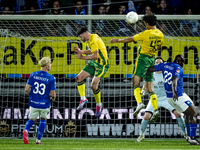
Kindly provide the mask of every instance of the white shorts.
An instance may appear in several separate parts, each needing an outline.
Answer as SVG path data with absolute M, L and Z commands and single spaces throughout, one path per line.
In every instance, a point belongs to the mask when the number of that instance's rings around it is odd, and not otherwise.
M 158 108 L 162 107 L 170 111 L 171 112 L 176 109 L 170 105 L 167 100 L 167 97 L 164 97 L 164 100 L 163 98 L 161 99 L 158 98 L 157 102 L 157 106 Z M 153 114 L 154 109 L 153 108 L 150 99 L 149 102 L 146 108 L 145 112 L 152 112 Z
M 40 117 L 46 119 L 47 117 L 47 115 L 50 111 L 50 107 L 45 109 L 41 109 L 30 107 L 29 110 L 30 110 L 29 113 L 29 119 L 37 119 L 37 118 L 40 114 Z
M 167 98 L 167 99 L 170 104 L 171 105 L 180 112 L 182 113 L 183 112 L 192 104 L 193 104 L 193 102 L 190 98 L 186 93 L 185 94 L 184 92 L 182 96 L 178 97 L 178 101 L 174 101 L 173 98 Z

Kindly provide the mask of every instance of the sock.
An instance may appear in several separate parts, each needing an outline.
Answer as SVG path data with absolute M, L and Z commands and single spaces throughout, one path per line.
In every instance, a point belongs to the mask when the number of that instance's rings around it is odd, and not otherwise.
M 83 97 L 85 97 L 85 85 L 84 81 L 80 81 L 82 82 L 78 82 L 78 85 L 77 88 L 78 86 L 79 96 L 80 94 L 81 100 L 86 100 L 81 98 L 85 98 Z
M 196 134 L 197 124 L 191 124 L 189 125 L 190 131 L 190 137 L 196 137 Z
M 25 131 L 26 129 L 28 133 L 30 129 L 35 122 L 32 120 L 28 120 L 25 125 Z
M 147 127 L 149 121 L 148 120 L 144 120 L 144 118 L 141 123 L 141 133 L 144 133 Z
M 46 120 L 40 120 L 40 122 L 39 126 L 37 139 L 40 140 L 41 140 L 43 134 L 46 126 Z
M 185 132 L 186 131 L 185 128 L 184 119 L 182 115 L 180 118 L 177 118 L 178 124 L 181 128 L 183 132 L 184 131 Z
M 158 109 L 157 104 L 157 97 L 155 93 L 156 92 L 151 92 L 150 94 L 149 92 L 150 98 L 150 99 L 152 106 L 154 110 Z
M 94 92 L 93 93 L 94 97 L 96 102 L 96 104 L 100 106 L 101 100 L 101 94 L 100 89 L 98 89 Z
M 137 104 L 142 103 L 141 92 L 141 90 L 139 86 L 135 86 L 134 89 L 134 95 L 137 102 Z
M 187 135 L 190 136 L 190 128 L 188 123 L 185 123 L 186 131 L 187 131 Z

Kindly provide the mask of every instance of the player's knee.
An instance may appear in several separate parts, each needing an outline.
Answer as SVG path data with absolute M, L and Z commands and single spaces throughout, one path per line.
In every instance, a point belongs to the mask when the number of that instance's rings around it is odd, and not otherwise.
M 35 122 L 38 120 L 36 119 L 31 119 L 30 117 L 30 120 L 33 120 Z
M 42 120 L 46 120 L 46 118 L 39 118 Z
M 146 112 L 145 111 L 144 120 L 149 120 L 152 115 L 150 114 L 152 113 Z
M 173 114 L 177 117 L 175 118 L 180 118 L 181 117 L 181 113 L 179 111 L 175 110 L 174 109 Z
M 76 78 L 77 82 L 81 82 L 82 81 L 80 76 L 77 76 Z
M 97 84 L 92 83 L 94 84 L 91 84 L 91 88 L 94 92 L 95 91 L 98 89 L 96 85 Z

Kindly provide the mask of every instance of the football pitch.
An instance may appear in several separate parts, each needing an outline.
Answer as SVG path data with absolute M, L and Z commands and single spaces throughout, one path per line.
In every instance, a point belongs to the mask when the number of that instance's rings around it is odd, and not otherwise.
M 47 150 L 165 150 L 163 149 L 170 150 L 181 150 L 196 149 L 200 149 L 200 146 L 196 145 L 190 145 L 183 139 L 146 139 L 140 143 L 135 143 L 135 139 L 43 139 L 41 140 L 42 144 L 43 145 L 36 145 L 35 140 L 36 139 L 29 139 L 29 144 L 25 145 L 22 139 L 0 139 L 0 149 L 3 150 L 34 150 L 38 150 L 42 149 Z

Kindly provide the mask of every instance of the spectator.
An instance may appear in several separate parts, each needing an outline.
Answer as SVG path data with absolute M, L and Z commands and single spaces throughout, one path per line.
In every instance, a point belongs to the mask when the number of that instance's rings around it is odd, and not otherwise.
M 11 15 L 10 7 L 6 6 L 5 6 L 3 11 L 2 14 L 3 15 Z
M 38 7 L 43 14 L 46 14 L 47 12 L 47 10 L 46 9 L 50 7 L 50 2 L 49 1 L 51 0 L 37 0 L 38 6 Z
M 182 28 L 182 36 L 193 36 L 193 32 L 192 34 L 190 27 L 187 25 L 183 25 Z
M 183 30 L 183 26 L 187 26 L 190 30 L 191 33 L 195 36 L 199 36 L 198 29 L 200 26 L 199 21 L 197 20 L 182 20 L 180 24 L 180 30 L 184 32 Z M 187 10 L 187 15 L 193 15 L 194 13 L 192 9 L 190 8 L 188 9 Z M 184 29 L 187 30 L 189 29 Z
M 145 15 L 148 15 L 152 14 L 151 7 L 150 6 L 146 6 L 145 9 Z
M 77 0 L 75 5 L 76 7 L 74 11 L 75 11 L 75 15 L 86 15 L 86 12 L 84 8 L 83 7 L 83 1 L 81 0 Z M 76 25 L 79 29 L 81 25 L 86 25 L 86 21 L 84 20 L 75 20 Z
M 129 24 L 124 21 L 126 20 L 120 20 L 118 24 L 120 26 L 116 27 L 119 28 L 113 33 L 115 37 L 116 36 L 129 36 L 130 34 L 130 29 L 128 28 Z M 121 4 L 119 8 L 119 15 L 126 15 L 126 5 Z
M 170 8 L 167 6 L 166 1 L 167 0 L 162 0 L 159 2 L 159 6 L 157 10 L 157 14 L 163 15 L 167 14 L 171 14 Z
M 104 30 L 105 26 L 105 20 L 97 20 L 96 23 L 96 28 L 95 33 L 99 35 L 100 36 L 106 35 L 105 34 Z M 101 6 L 99 6 L 98 13 L 100 15 L 105 15 L 105 6 L 103 5 Z
M 104 2 L 105 8 L 105 12 L 106 14 L 110 14 L 111 6 L 110 7 L 111 1 L 112 0 L 103 0 Z
M 56 1 L 53 1 L 53 9 L 50 10 L 45 14 L 50 15 L 62 15 L 66 14 L 63 9 L 62 11 L 60 8 L 60 2 L 58 0 L 54 0 Z

